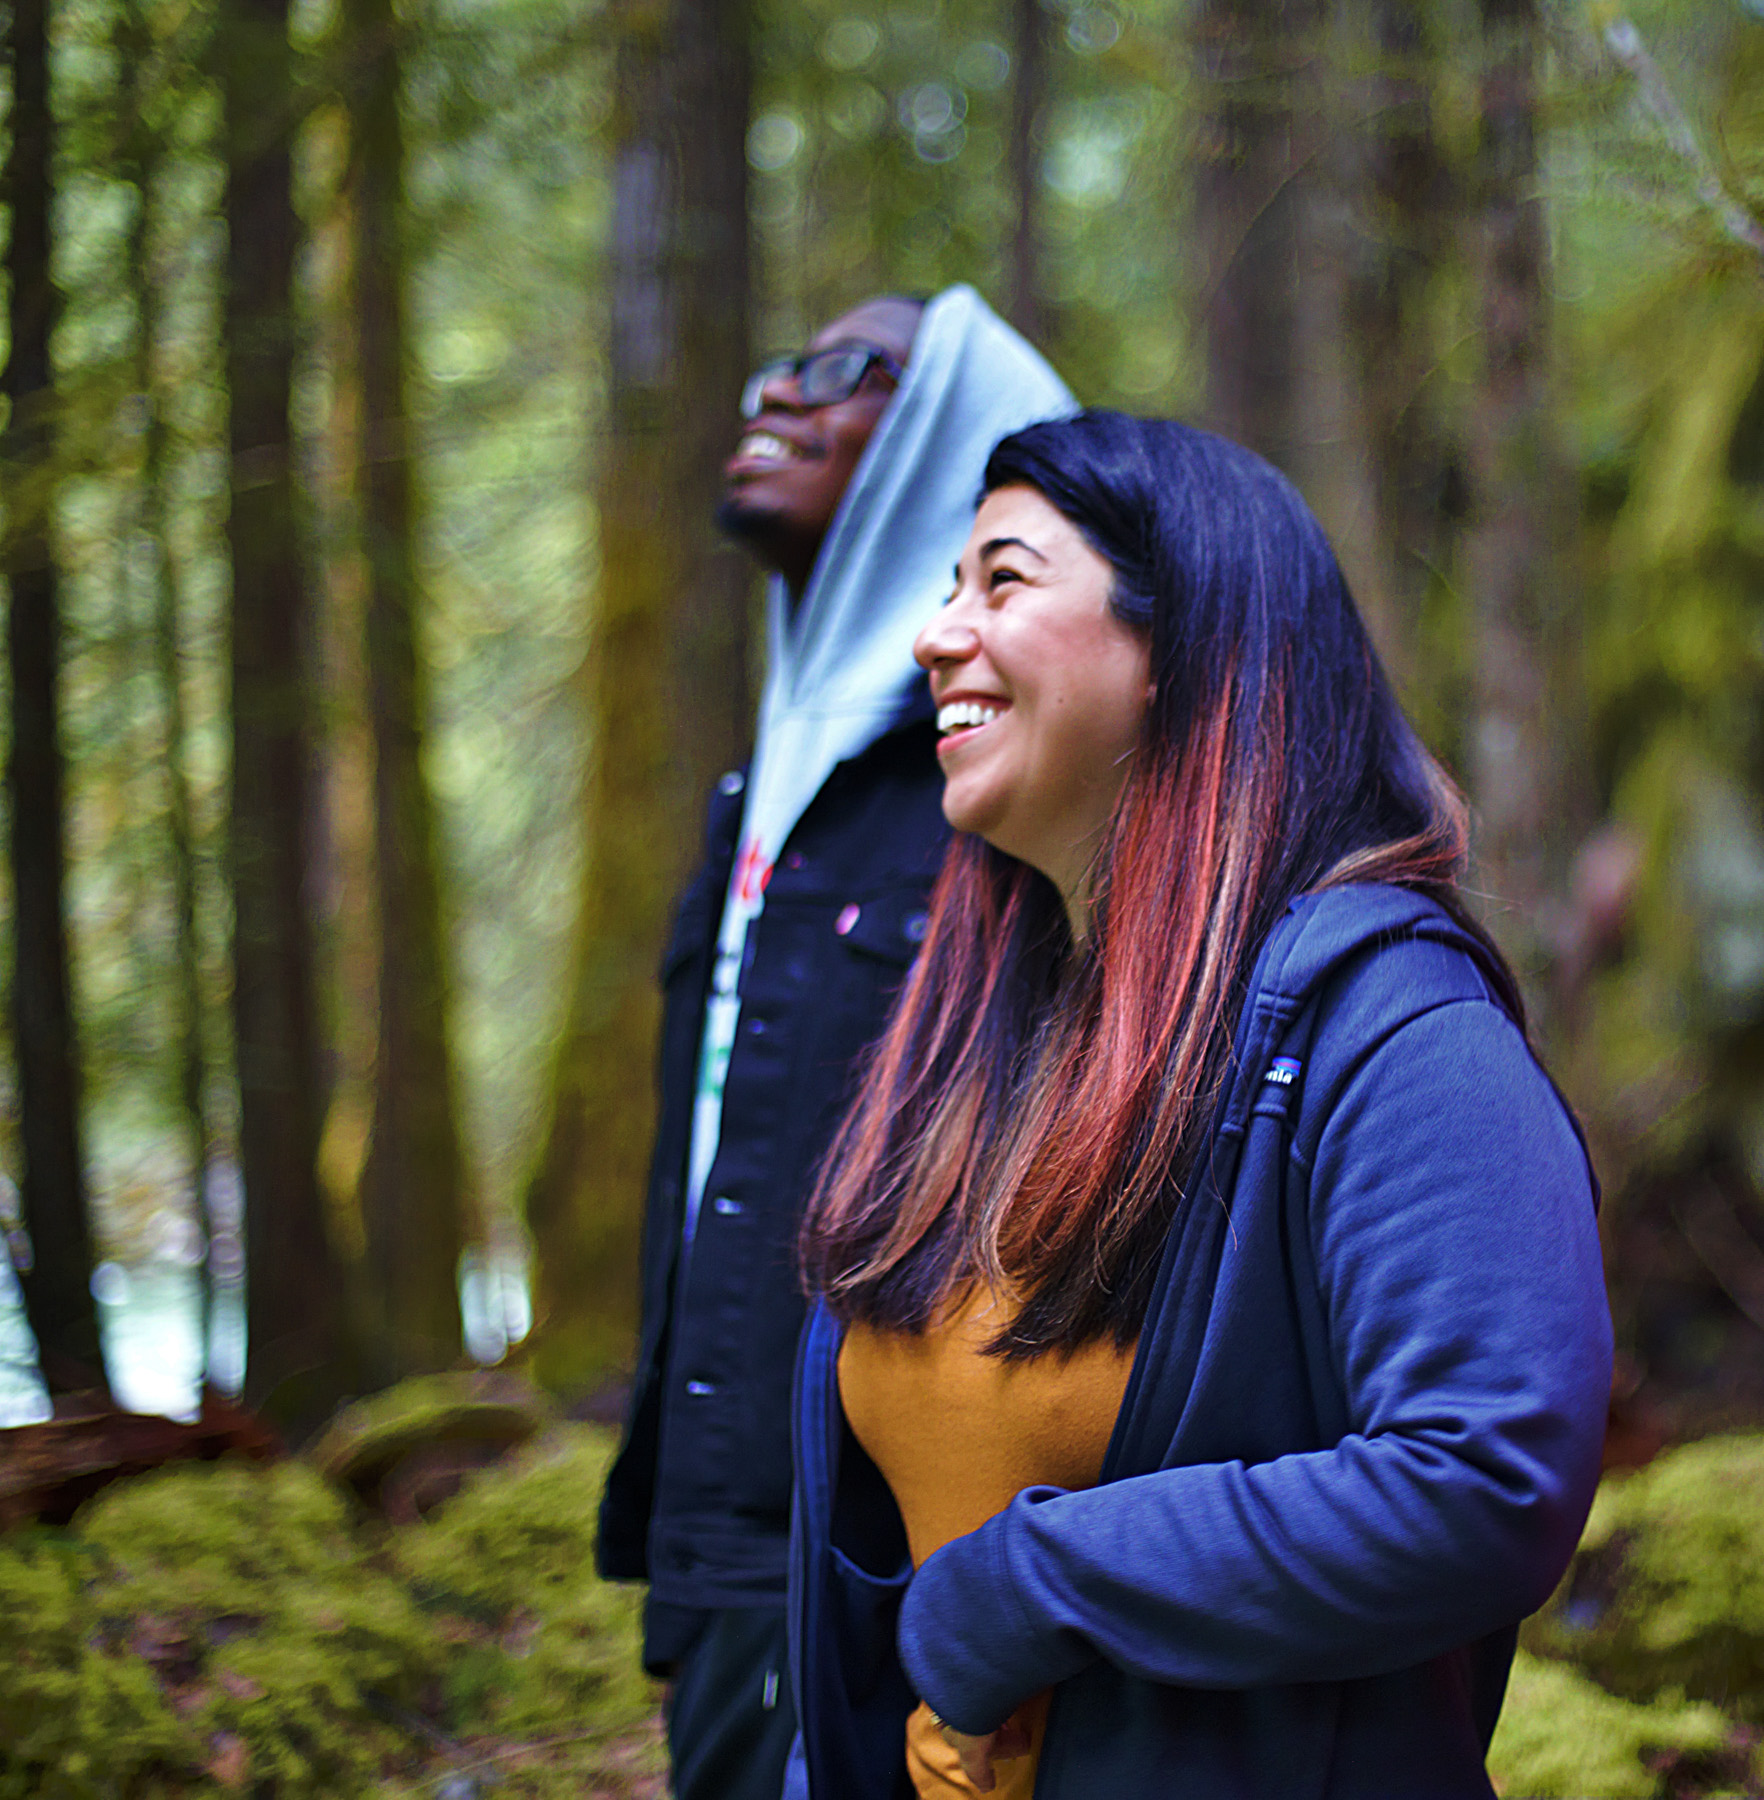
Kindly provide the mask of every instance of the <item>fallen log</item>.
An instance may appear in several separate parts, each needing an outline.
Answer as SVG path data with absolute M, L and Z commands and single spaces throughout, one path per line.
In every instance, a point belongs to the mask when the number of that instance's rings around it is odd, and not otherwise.
M 258 1416 L 210 1388 L 204 1388 L 200 1415 L 193 1423 L 125 1411 L 98 1394 L 62 1396 L 53 1420 L 0 1430 L 0 1531 L 34 1523 L 65 1524 L 84 1501 L 112 1482 L 182 1460 L 214 1460 L 233 1453 L 255 1461 L 271 1461 L 283 1454 L 279 1438 Z

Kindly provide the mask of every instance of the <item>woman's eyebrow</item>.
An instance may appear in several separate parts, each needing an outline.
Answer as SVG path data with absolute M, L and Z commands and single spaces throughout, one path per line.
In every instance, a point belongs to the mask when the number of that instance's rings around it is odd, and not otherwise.
M 1044 554 L 1022 538 L 1006 536 L 989 540 L 980 547 L 980 556 L 984 559 L 1005 548 L 1014 547 L 1020 548 L 1044 563 L 1048 560 Z

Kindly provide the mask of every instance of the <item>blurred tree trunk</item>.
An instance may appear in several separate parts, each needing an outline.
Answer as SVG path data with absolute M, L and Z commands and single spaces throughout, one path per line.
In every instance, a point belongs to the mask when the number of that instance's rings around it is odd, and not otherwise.
M 1040 294 L 1041 141 L 1047 100 L 1049 19 L 1041 0 L 1011 0 L 1012 82 L 1009 127 L 1009 176 L 1014 205 L 1010 251 L 1008 319 L 1031 342 L 1045 344 L 1046 321 Z
M 1369 548 L 1373 562 L 1360 594 L 1377 627 L 1386 663 L 1406 696 L 1418 686 L 1416 639 L 1430 581 L 1448 563 L 1457 472 L 1454 438 L 1441 416 L 1431 377 L 1440 357 L 1430 317 L 1431 294 L 1453 251 L 1454 186 L 1433 130 L 1433 85 L 1440 57 L 1437 33 L 1423 0 L 1375 0 L 1368 22 L 1373 73 L 1368 92 L 1359 212 L 1363 232 L 1347 290 L 1347 327 L 1354 358 L 1353 374 L 1368 450 L 1370 499 L 1376 518 Z
M 362 464 L 362 411 L 354 271 L 359 232 L 346 169 L 349 123 L 340 106 L 320 113 L 308 126 L 315 165 L 335 170 L 335 179 L 311 200 L 315 219 L 309 261 L 317 361 L 330 372 L 328 410 L 315 435 L 313 508 L 322 581 L 320 657 L 328 727 L 324 779 L 324 903 L 332 1071 L 319 1167 L 339 1248 L 361 1271 L 366 1253 L 361 1184 L 373 1122 L 379 1018 L 380 957 L 374 835 L 374 749 L 366 658 L 368 581 L 361 541 L 357 472 Z M 366 1333 L 367 1298 L 359 1283 L 352 1299 L 360 1310 L 358 1329 Z
M 161 695 L 161 728 L 148 760 L 162 776 L 173 892 L 176 1092 L 183 1121 L 198 1225 L 209 1228 L 208 1180 L 213 1145 L 206 1107 L 207 1062 L 197 893 L 196 828 L 188 773 L 179 586 L 169 547 L 165 486 L 169 427 L 158 375 L 157 355 L 162 329 L 160 286 L 154 259 L 159 226 L 158 183 L 159 141 L 147 121 L 153 95 L 148 83 L 155 37 L 142 0 L 129 0 L 118 18 L 116 42 L 124 74 L 129 124 L 121 172 L 135 185 L 138 200 L 128 244 L 129 283 L 136 302 L 135 382 L 144 416 L 135 533 L 149 588 L 154 654 Z M 130 555 L 124 565 L 132 571 L 137 559 Z
M 309 671 L 311 616 L 296 519 L 289 412 L 293 359 L 292 293 L 297 237 L 289 140 L 293 118 L 287 0 L 229 0 L 215 44 L 225 109 L 228 248 L 225 320 L 232 488 L 227 534 L 233 574 L 231 667 L 233 730 L 231 865 L 234 911 L 234 1009 L 247 1244 L 248 1400 L 270 1407 L 295 1432 L 318 1421 L 335 1395 L 351 1386 L 339 1265 L 330 1243 L 316 1167 L 323 1091 L 307 876 L 313 845 L 314 700 Z
M 9 405 L 4 444 L 11 732 L 7 777 L 14 904 L 13 1033 L 18 1070 L 23 1219 L 34 1254 L 20 1284 L 50 1391 L 103 1384 L 80 1136 L 79 1078 L 64 918 L 64 801 L 59 726 L 60 616 L 53 544 L 55 408 L 49 344 L 59 305 L 52 279 L 52 193 L 47 0 L 13 0 L 5 32 L 12 87 L 5 183 L 11 214 L 6 256 L 9 344 L 3 390 Z
M 1546 903 L 1562 872 L 1572 809 L 1564 777 L 1566 685 L 1560 678 L 1566 620 L 1557 529 L 1561 476 L 1551 437 L 1548 404 L 1550 331 L 1545 220 L 1538 192 L 1537 85 L 1542 36 L 1535 0 L 1481 0 L 1480 136 L 1471 259 L 1481 308 L 1482 370 L 1468 430 L 1472 515 L 1464 549 L 1473 616 L 1473 689 L 1468 737 L 1471 796 L 1481 821 L 1477 852 L 1479 884 L 1492 899 L 1491 925 L 1523 970 L 1534 974 L 1542 958 Z
M 1306 354 L 1300 309 L 1300 282 L 1314 228 L 1309 218 L 1323 138 L 1315 91 L 1315 69 L 1325 17 L 1323 0 L 1201 0 L 1196 27 L 1202 87 L 1201 151 L 1195 189 L 1196 218 L 1205 271 L 1201 318 L 1207 357 L 1207 413 L 1210 426 L 1293 472 L 1306 430 L 1300 401 Z
M 588 848 L 576 930 L 569 1010 L 552 1077 L 548 1134 L 525 1198 L 538 1258 L 536 1369 L 554 1385 L 581 1384 L 629 1347 L 643 1184 L 653 1128 L 652 1066 L 658 1011 L 655 973 L 672 901 L 696 846 L 698 810 L 716 774 L 738 759 L 751 734 L 747 634 L 752 578 L 744 557 L 716 537 L 711 520 L 738 422 L 738 394 L 750 361 L 745 139 L 750 102 L 749 9 L 742 0 L 628 0 L 617 10 L 607 438 L 598 491 L 600 574 L 587 674 L 594 743 L 584 803 Z
M 433 808 L 421 764 L 427 709 L 426 681 L 416 634 L 415 494 L 405 399 L 406 355 L 404 144 L 399 108 L 400 65 L 392 0 L 348 0 L 342 15 L 349 41 L 362 59 L 362 79 L 352 98 L 358 347 L 362 405 L 362 524 L 367 560 L 367 668 L 374 747 L 375 862 L 378 879 L 380 976 L 373 1118 L 361 1190 L 376 1376 L 385 1379 L 446 1365 L 461 1354 L 458 1269 L 464 1239 L 465 1183 L 448 1028 L 448 987 Z

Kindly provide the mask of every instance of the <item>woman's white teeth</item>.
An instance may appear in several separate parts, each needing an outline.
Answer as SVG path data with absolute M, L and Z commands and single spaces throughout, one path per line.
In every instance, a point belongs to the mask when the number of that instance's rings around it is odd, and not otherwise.
M 945 704 L 938 709 L 936 722 L 940 735 L 959 730 L 989 724 L 998 717 L 998 709 L 975 702 L 959 701 Z

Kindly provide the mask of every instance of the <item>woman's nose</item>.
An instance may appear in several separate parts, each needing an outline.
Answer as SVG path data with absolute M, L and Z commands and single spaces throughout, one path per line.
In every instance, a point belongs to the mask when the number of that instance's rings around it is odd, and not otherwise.
M 967 661 L 978 650 L 978 637 L 972 627 L 965 624 L 957 610 L 959 596 L 939 611 L 922 629 L 915 640 L 914 655 L 919 665 L 930 673 L 940 666 Z

